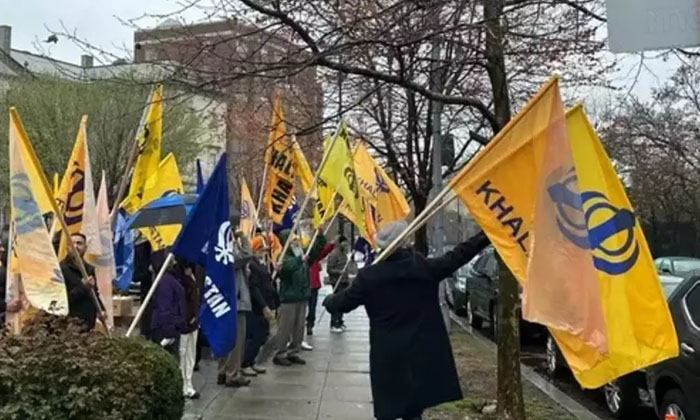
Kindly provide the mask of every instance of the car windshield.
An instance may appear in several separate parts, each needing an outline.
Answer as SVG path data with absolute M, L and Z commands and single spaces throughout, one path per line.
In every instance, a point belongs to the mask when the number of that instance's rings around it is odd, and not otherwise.
M 662 280 L 661 285 L 662 283 L 662 287 L 665 297 L 668 299 L 675 289 L 680 285 L 682 281 L 676 280 Z
M 674 274 L 678 276 L 683 276 L 700 269 L 700 259 L 693 259 L 689 258 L 687 259 L 678 259 L 673 261 Z

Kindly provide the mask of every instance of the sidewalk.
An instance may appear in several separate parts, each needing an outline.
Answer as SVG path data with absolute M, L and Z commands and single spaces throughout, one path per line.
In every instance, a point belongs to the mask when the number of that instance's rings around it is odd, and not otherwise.
M 195 386 L 202 395 L 202 399 L 186 403 L 186 414 L 202 415 L 204 420 L 231 420 L 235 419 L 258 420 L 284 419 L 293 420 L 333 419 L 344 420 L 365 420 L 373 418 L 369 374 L 369 325 L 364 309 L 360 308 L 345 317 L 348 330 L 343 334 L 331 334 L 329 328 L 330 316 L 326 313 L 315 328 L 313 337 L 307 337 L 307 341 L 314 346 L 314 350 L 300 354 L 308 363 L 304 366 L 279 367 L 268 363 L 268 373 L 252 379 L 251 387 L 236 389 L 216 385 L 216 363 L 211 360 L 202 361 L 200 372 L 195 373 Z M 317 318 L 324 312 L 321 303 L 331 288 L 325 287 L 321 290 L 317 312 Z

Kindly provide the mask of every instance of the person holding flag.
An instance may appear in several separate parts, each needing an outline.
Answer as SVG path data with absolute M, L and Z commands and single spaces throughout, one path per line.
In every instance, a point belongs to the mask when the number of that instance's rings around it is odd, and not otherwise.
M 88 331 L 93 330 L 98 316 L 102 319 L 106 318 L 106 309 L 100 299 L 97 299 L 101 307 L 97 308 L 90 294 L 91 288 L 98 297 L 99 292 L 95 277 L 95 271 L 93 266 L 85 262 L 84 258 L 87 248 L 86 238 L 84 234 L 77 232 L 70 235 L 74 246 L 83 260 L 83 263 L 89 277 L 84 279 L 73 254 L 68 254 L 60 264 L 61 271 L 65 280 L 68 295 L 69 311 L 69 316 L 76 318 L 82 321 Z
M 446 328 L 442 317 L 438 296 L 438 286 L 440 282 L 470 260 L 490 243 L 485 235 L 480 233 L 443 256 L 436 258 L 426 258 L 409 247 L 400 247 L 384 261 L 361 269 L 351 286 L 345 290 L 327 297 L 323 303 L 329 313 L 348 313 L 363 304 L 370 319 L 370 374 L 375 417 L 379 419 L 420 419 L 424 409 L 449 401 L 462 400 L 462 394 Z M 403 221 L 389 223 L 377 233 L 376 238 L 379 247 L 384 249 L 402 234 L 408 224 Z
M 348 239 L 344 236 L 340 236 L 337 241 L 337 245 L 331 254 L 329 255 L 326 269 L 328 274 L 329 281 L 333 288 L 333 294 L 339 293 L 346 289 L 349 285 L 349 279 L 347 271 L 348 259 Z M 345 329 L 342 312 L 330 312 L 331 316 L 330 324 L 331 332 L 336 333 L 342 333 Z

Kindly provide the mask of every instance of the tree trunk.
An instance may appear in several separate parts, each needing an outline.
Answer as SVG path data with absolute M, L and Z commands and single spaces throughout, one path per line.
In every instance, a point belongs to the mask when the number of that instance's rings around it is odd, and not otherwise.
M 525 415 L 520 366 L 519 310 L 520 302 L 518 285 L 513 275 L 499 256 L 499 279 L 498 307 L 494 308 L 498 323 L 497 328 L 498 364 L 498 418 L 505 420 L 525 420 Z M 483 0 L 486 29 L 486 46 L 487 68 L 492 88 L 493 99 L 497 124 L 497 131 L 504 127 L 511 117 L 511 109 L 503 47 L 503 28 L 500 21 L 503 11 L 503 0 Z

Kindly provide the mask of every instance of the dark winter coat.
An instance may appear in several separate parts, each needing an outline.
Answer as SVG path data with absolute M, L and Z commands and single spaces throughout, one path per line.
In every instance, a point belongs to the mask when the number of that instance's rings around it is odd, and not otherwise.
M 166 272 L 158 285 L 153 297 L 151 320 L 151 336 L 154 342 L 160 342 L 163 338 L 173 339 L 178 339 L 185 328 L 185 319 L 186 315 L 185 302 L 185 291 L 179 280 L 171 272 Z
M 307 301 L 310 295 L 309 267 L 303 260 L 301 256 L 296 256 L 290 248 L 286 254 L 281 265 L 279 274 L 280 284 L 279 294 L 281 303 L 294 303 Z M 319 235 L 312 247 L 308 261 L 312 262 L 316 260 L 326 243 L 326 239 L 323 235 Z M 288 229 L 280 233 L 280 242 L 285 243 L 288 238 Z
M 329 312 L 349 312 L 361 305 L 365 306 L 370 322 L 370 371 L 375 417 L 380 418 L 398 418 L 442 403 L 461 399 L 462 395 L 450 344 L 440 309 L 438 297 L 438 283 L 465 264 L 487 245 L 488 241 L 483 234 L 479 234 L 441 257 L 428 259 L 410 249 L 400 249 L 383 262 L 362 269 L 350 287 L 341 293 L 330 296 L 323 302 Z
M 257 258 L 252 258 L 249 263 L 250 276 L 249 277 L 251 299 L 252 301 L 252 312 L 258 315 L 262 315 L 265 307 L 273 310 L 277 308 L 275 296 L 275 292 L 271 277 L 264 264 L 260 262 Z
M 198 317 L 199 319 L 200 295 L 200 290 L 196 279 L 192 276 L 183 273 L 180 278 L 184 290 L 185 302 L 185 326 L 181 333 L 182 334 L 188 334 L 197 330 L 199 326 Z
M 80 270 L 70 256 L 61 261 L 60 267 L 64 278 L 68 297 L 69 311 L 69 316 L 82 320 L 90 331 L 95 325 L 98 311 L 90 292 L 90 288 L 83 283 L 83 277 Z M 84 263 L 87 274 L 95 279 L 95 274 L 94 269 L 90 264 Z M 96 297 L 100 295 L 96 284 L 93 288 Z
M 349 282 L 348 272 L 345 265 L 348 263 L 348 257 L 345 251 L 340 247 L 336 247 L 328 257 L 326 269 L 328 274 L 328 282 L 335 287 L 339 280 L 342 286 L 346 286 Z

